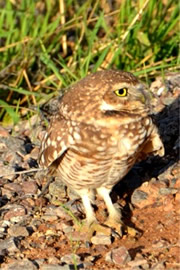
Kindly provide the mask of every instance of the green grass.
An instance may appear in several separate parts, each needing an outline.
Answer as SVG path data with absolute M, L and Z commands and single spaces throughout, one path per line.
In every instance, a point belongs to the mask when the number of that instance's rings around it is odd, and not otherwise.
M 57 95 L 58 91 L 87 75 L 87 73 L 103 69 L 115 68 L 130 71 L 141 78 L 153 78 L 159 73 L 178 70 L 180 61 L 179 52 L 179 30 L 178 23 L 180 11 L 178 1 L 170 0 L 163 1 L 157 0 L 141 0 L 133 1 L 127 0 L 117 1 L 113 1 L 113 7 L 108 6 L 108 0 L 106 5 L 102 5 L 100 0 L 89 1 L 71 0 L 64 1 L 53 0 L 40 1 L 29 0 L 13 1 L 7 0 L 0 4 L 0 120 L 4 124 L 15 124 L 24 117 L 28 117 L 29 109 L 33 105 L 38 106 L 42 100 Z M 59 2 L 64 3 L 64 10 L 60 7 Z M 27 106 L 27 112 L 22 108 Z

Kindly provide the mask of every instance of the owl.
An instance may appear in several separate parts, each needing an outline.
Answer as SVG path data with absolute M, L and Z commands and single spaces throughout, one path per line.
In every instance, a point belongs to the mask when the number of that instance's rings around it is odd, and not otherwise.
M 110 195 L 112 188 L 126 175 L 136 162 L 141 160 L 150 155 L 164 156 L 164 148 L 156 127 L 153 123 L 150 114 L 150 100 L 148 92 L 133 74 L 124 71 L 114 70 L 103 70 L 89 75 L 70 87 L 59 103 L 57 114 L 51 120 L 50 125 L 42 141 L 40 152 L 40 166 L 53 171 L 59 178 L 62 181 L 79 195 L 82 200 L 86 216 L 86 221 L 89 226 L 98 223 L 92 206 L 96 194 L 100 195 L 103 199 L 107 208 L 108 216 L 104 223 L 113 229 L 122 224 L 120 210 L 113 205 Z

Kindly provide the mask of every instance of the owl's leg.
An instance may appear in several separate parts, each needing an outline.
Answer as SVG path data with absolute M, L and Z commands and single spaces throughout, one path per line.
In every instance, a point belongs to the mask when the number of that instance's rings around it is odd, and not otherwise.
M 84 207 L 86 215 L 86 219 L 85 226 L 84 225 L 81 229 L 81 232 L 83 227 L 83 232 L 87 233 L 87 237 L 89 241 L 95 232 L 97 233 L 98 232 L 105 234 L 110 234 L 110 229 L 108 232 L 106 228 L 100 224 L 99 223 L 96 218 L 92 207 L 91 202 L 93 202 L 94 196 L 94 194 L 92 190 L 88 191 L 87 189 L 86 192 L 82 192 L 82 189 L 80 194 Z
M 123 230 L 124 228 L 128 235 L 135 237 L 138 232 L 137 230 L 131 227 L 125 225 L 121 219 L 121 214 L 120 210 L 115 208 L 113 204 L 109 194 L 110 194 L 111 190 L 104 187 L 102 187 L 97 189 L 98 194 L 103 198 L 106 204 L 108 211 L 109 215 L 105 223 L 108 226 L 112 228 L 121 236 L 122 236 L 122 228 Z
M 97 189 L 97 193 L 102 197 L 105 202 L 109 214 L 108 218 L 105 223 L 108 226 L 115 229 L 116 232 L 121 236 L 122 236 L 122 231 L 123 223 L 121 219 L 121 214 L 120 210 L 116 209 L 112 202 L 111 197 L 110 199 L 110 194 L 111 190 L 104 187 L 101 187 Z
M 88 225 L 90 225 L 95 222 L 97 222 L 93 209 L 91 204 L 91 200 L 88 195 L 89 194 L 84 194 L 82 195 L 81 196 L 82 202 L 85 210 L 86 216 L 86 220 Z

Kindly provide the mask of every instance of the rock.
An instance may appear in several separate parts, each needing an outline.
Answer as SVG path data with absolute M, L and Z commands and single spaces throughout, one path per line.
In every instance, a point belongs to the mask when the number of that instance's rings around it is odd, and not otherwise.
M 61 266 L 57 264 L 43 264 L 40 268 L 40 270 L 69 270 L 74 268 L 70 268 L 69 265 L 65 264 L 67 265 Z
M 59 218 L 55 215 L 43 215 L 41 218 L 46 221 L 52 222 L 57 220 Z
M 6 189 L 10 189 L 8 190 L 18 193 L 22 191 L 22 189 L 20 185 L 16 183 L 8 183 L 4 185 L 5 190 Z
M 3 188 L 2 186 L 1 190 L 2 196 L 3 196 L 10 200 L 11 198 L 12 196 L 13 198 L 14 192 L 6 188 Z
M 61 262 L 68 264 L 75 264 L 76 262 L 76 264 L 80 262 L 80 257 L 77 255 L 73 253 L 69 254 L 67 254 L 61 257 Z
M 20 261 L 17 260 L 17 261 L 13 263 L 9 263 L 2 268 L 2 270 L 36 270 L 38 269 L 34 263 L 27 259 L 24 259 Z
M 10 135 L 7 129 L 6 129 L 1 126 L 0 127 L 0 137 L 9 137 Z
M 92 266 L 94 266 L 90 263 L 83 263 L 79 264 L 66 264 L 62 266 L 63 265 L 53 264 L 43 264 L 40 268 L 40 270 L 68 270 L 85 269 L 89 270 L 87 269 L 93 269 Z
M 13 253 L 17 251 L 19 251 L 19 250 L 16 245 L 15 240 L 15 238 L 14 237 L 10 237 L 0 242 L 0 251 L 7 250 L 9 254 L 10 253 Z
M 62 222 L 58 223 L 57 222 L 56 229 L 59 230 L 60 230 L 64 232 L 67 236 L 71 237 L 71 233 L 74 231 L 73 227 Z
M 159 190 L 159 194 L 164 195 L 172 194 L 176 194 L 178 190 L 174 188 L 160 188 Z
M 52 197 L 52 200 L 60 199 L 65 197 L 66 195 L 65 185 L 61 182 L 61 181 L 57 180 L 53 182 L 49 185 L 49 193 Z
M 27 227 L 22 226 L 15 225 L 11 226 L 8 230 L 8 234 L 11 236 L 17 237 L 22 236 L 24 237 L 29 236 L 29 233 L 27 229 L 25 228 Z
M 37 160 L 39 156 L 39 149 L 40 148 L 36 147 L 31 151 L 30 156 L 31 158 Z
M 112 240 L 110 236 L 105 235 L 101 234 L 98 234 L 96 235 L 91 238 L 91 242 L 96 245 L 110 245 L 112 242 Z
M 36 194 L 38 190 L 38 189 L 37 185 L 35 181 L 27 181 L 22 183 L 22 188 L 25 194 Z
M 148 194 L 145 192 L 141 190 L 137 189 L 133 192 L 133 193 L 131 197 L 131 203 L 135 206 L 141 208 L 145 207 L 143 206 L 145 205 L 141 202 L 147 199 L 148 198 Z
M 179 190 L 176 194 L 175 199 L 176 202 L 179 203 L 180 203 L 180 192 Z
M 152 265 L 151 270 L 164 270 L 165 269 L 165 265 L 164 262 L 159 262 L 154 265 Z
M 141 268 L 139 269 L 143 269 L 143 265 L 144 265 L 148 264 L 147 260 L 143 259 L 135 259 L 135 260 L 128 262 L 128 266 L 131 266 L 133 269 L 134 270 L 134 267 L 140 266 Z
M 5 143 L 4 142 L 0 142 L 0 153 L 2 153 L 7 150 L 7 147 Z
M 65 219 L 67 221 L 72 220 L 72 217 L 69 215 L 67 210 L 61 206 L 57 207 L 56 207 L 55 211 L 54 211 L 56 215 L 62 219 Z
M 66 208 L 62 208 L 66 211 L 66 214 L 67 212 L 69 216 L 69 210 L 74 216 L 75 214 L 75 216 L 79 214 L 79 212 L 80 212 L 84 211 L 82 209 L 82 203 L 77 203 L 77 196 L 76 199 L 72 199 L 65 203 L 64 202 L 64 207 Z M 68 212 L 67 211 L 68 209 Z
M 16 176 L 14 168 L 8 165 L 5 165 L 4 162 L 3 163 L 0 159 L 0 177 L 2 177 L 6 179 L 13 180 L 15 177 Z M 10 194 L 11 194 L 10 190 L 9 193 Z
M 70 231 L 69 233 L 65 231 L 65 233 L 67 237 L 70 241 L 83 241 L 83 242 L 89 239 L 88 236 L 89 238 L 88 232 L 78 231 L 74 230 L 76 231 L 71 231 L 73 232 Z M 71 228 L 67 229 L 70 230 L 70 229 Z
M 127 249 L 125 248 L 127 247 L 122 246 L 121 247 L 112 249 L 111 251 L 107 253 L 105 259 L 107 262 L 111 262 L 118 265 L 123 265 L 132 260 L 131 259 L 131 258 Z
M 16 219 L 17 216 L 17 218 L 20 217 L 25 216 L 26 212 L 25 208 L 23 206 L 19 205 L 12 205 L 11 209 L 4 215 L 4 220 L 9 220 L 14 221 L 19 219 Z
M 48 261 L 47 259 L 48 264 L 60 264 L 61 263 L 60 259 L 54 256 L 52 256 L 48 257 Z

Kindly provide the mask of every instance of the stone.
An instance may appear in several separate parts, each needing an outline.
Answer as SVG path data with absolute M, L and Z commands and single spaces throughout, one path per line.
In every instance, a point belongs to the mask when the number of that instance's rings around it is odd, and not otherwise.
M 74 268 L 70 268 L 69 265 L 65 264 L 67 265 L 61 266 L 57 264 L 43 264 L 40 268 L 40 270 L 69 270 Z
M 36 194 L 38 190 L 38 187 L 35 181 L 27 181 L 22 183 L 22 188 L 25 194 Z
M 13 263 L 9 263 L 3 267 L 3 270 L 36 270 L 38 269 L 34 263 L 27 259 L 24 259 L 20 261 L 16 260 L 17 261 Z
M 164 270 L 165 269 L 165 265 L 164 262 L 159 262 L 154 265 L 152 265 L 151 270 Z
M 106 254 L 105 259 L 108 263 L 109 262 L 119 265 L 123 265 L 132 260 L 131 259 L 131 258 L 129 253 L 127 249 L 125 248 L 127 247 L 122 246 L 121 247 L 112 249 L 111 251 Z
M 13 253 L 19 251 L 19 250 L 16 245 L 15 240 L 15 238 L 14 237 L 11 237 L 7 238 L 4 240 L 0 242 L 0 251 L 6 250 L 10 253 Z
M 16 183 L 8 183 L 4 185 L 4 188 L 17 193 L 21 192 L 22 189 L 20 185 Z
M 178 190 L 174 188 L 163 188 L 163 187 L 159 189 L 159 194 L 163 195 L 176 194 Z
M 147 260 L 143 259 L 136 259 L 127 263 L 129 264 L 128 265 L 132 267 L 133 267 L 134 270 L 134 267 L 139 266 L 143 267 L 143 265 L 147 264 Z
M 133 193 L 131 197 L 131 203 L 136 206 L 142 208 L 145 206 L 142 204 L 142 201 L 146 200 L 148 197 L 148 193 L 145 192 L 141 190 L 137 189 L 136 189 Z
M 76 264 L 80 262 L 80 257 L 78 255 L 71 253 L 72 254 L 67 254 L 61 257 L 61 262 L 68 264 L 72 264 L 76 263 Z
M 112 240 L 110 236 L 105 235 L 101 234 L 98 234 L 96 235 L 91 238 L 91 242 L 96 245 L 110 245 L 112 242 Z
M 25 216 L 26 212 L 25 208 L 23 206 L 19 205 L 12 205 L 12 208 L 8 211 L 7 212 L 4 216 L 4 220 L 12 220 L 13 222 L 13 218 L 15 220 L 14 218 L 22 216 Z
M 49 185 L 49 194 L 52 196 L 53 200 L 61 198 L 64 198 L 66 195 L 65 185 L 60 181 L 57 180 L 53 182 Z
M 9 133 L 7 129 L 6 129 L 1 126 L 0 127 L 0 137 L 7 137 L 5 138 L 9 137 Z
M 27 227 L 22 226 L 15 225 L 11 226 L 8 230 L 8 234 L 11 236 L 17 237 L 21 236 L 24 237 L 29 236 L 29 233 L 27 229 L 25 228 Z

